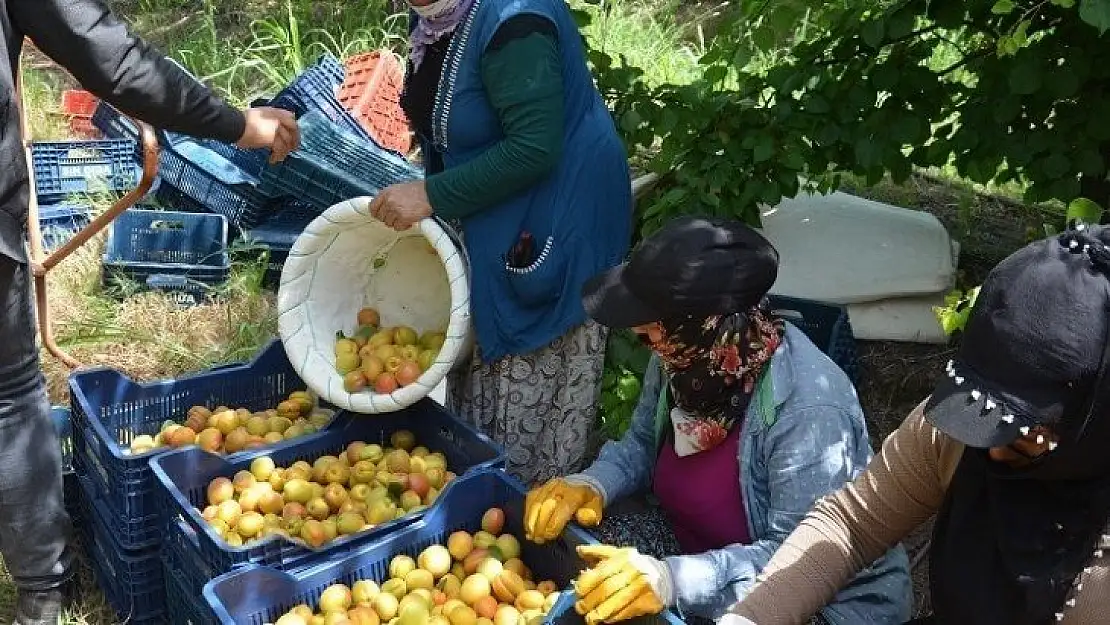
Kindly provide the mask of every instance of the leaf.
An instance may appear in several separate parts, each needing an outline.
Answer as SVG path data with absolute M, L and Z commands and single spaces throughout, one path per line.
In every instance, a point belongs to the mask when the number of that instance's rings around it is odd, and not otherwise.
M 1051 4 L 1064 8 L 1071 8 L 1075 6 L 1075 0 L 1051 0 Z
M 1105 210 L 1092 200 L 1085 198 L 1078 198 L 1069 203 L 1066 214 L 1066 219 L 1069 223 L 1074 221 L 1086 224 L 1097 224 L 1100 220 Z
M 766 134 L 761 134 L 758 138 L 753 150 L 753 162 L 758 163 L 766 161 L 770 159 L 774 152 L 774 146 L 771 136 Z
M 751 37 L 752 43 L 758 50 L 765 51 L 771 51 L 776 47 L 777 39 L 777 35 L 770 25 L 765 23 L 751 32 Z
M 993 6 L 991 10 L 992 13 L 998 15 L 1005 15 L 1011 13 L 1015 7 L 1012 0 L 998 0 Z
M 870 137 L 860 137 L 855 144 L 855 154 L 858 165 L 865 169 L 868 169 L 878 164 L 880 154 L 878 149 Z
M 1105 172 L 1105 165 L 1102 158 L 1097 151 L 1090 149 L 1080 151 L 1076 155 L 1074 165 L 1077 171 L 1083 175 L 1091 177 L 1099 176 Z
M 1081 0 L 1079 11 L 1080 18 L 1085 22 L 1095 27 L 1099 31 L 1100 35 L 1105 34 L 1110 27 L 1110 0 Z
M 879 20 L 873 20 L 863 24 L 861 31 L 861 37 L 865 44 L 872 48 L 877 49 L 882 45 L 883 39 L 885 32 L 885 23 Z
M 1043 170 L 1046 176 L 1052 179 L 1060 178 L 1068 174 L 1070 166 L 1070 160 L 1063 154 L 1058 152 L 1050 155 L 1043 161 Z
M 1012 93 L 1020 95 L 1028 95 L 1036 92 L 1042 87 L 1042 78 L 1040 68 L 1035 62 L 1029 60 L 1015 64 L 1012 68 L 1009 77 L 1009 86 Z

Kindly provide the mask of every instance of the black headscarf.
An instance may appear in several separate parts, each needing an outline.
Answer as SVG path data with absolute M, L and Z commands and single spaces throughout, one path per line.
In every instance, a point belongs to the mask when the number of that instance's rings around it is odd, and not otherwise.
M 1065 407 L 1065 418 L 1053 428 L 1060 439 L 1059 447 L 1020 470 L 990 460 L 986 450 L 967 447 L 956 470 L 936 522 L 931 546 L 930 583 L 936 625 L 1047 625 L 1057 622 L 1074 601 L 1083 569 L 1093 557 L 1110 518 L 1110 391 L 1106 371 L 1110 356 L 1109 344 L 1096 378 L 1084 382 L 1088 389 L 1079 405 Z M 1092 238 L 1085 242 L 1100 248 L 1090 258 L 1105 271 L 1110 267 L 1110 254 Z

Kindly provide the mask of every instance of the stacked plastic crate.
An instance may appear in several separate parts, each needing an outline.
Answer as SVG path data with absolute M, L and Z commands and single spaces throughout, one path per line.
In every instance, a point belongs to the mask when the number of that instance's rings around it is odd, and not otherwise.
M 250 363 L 225 366 L 174 380 L 145 383 L 135 382 L 119 371 L 103 368 L 84 369 L 70 377 L 72 417 L 72 463 L 80 486 L 72 506 L 76 511 L 78 532 L 98 582 L 112 608 L 130 623 L 163 623 L 170 619 L 166 609 L 166 594 L 161 557 L 165 535 L 163 516 L 158 508 L 163 499 L 156 495 L 156 479 L 149 464 L 151 459 L 167 453 L 167 448 L 131 453 L 130 444 L 142 435 L 157 436 L 166 421 L 183 422 L 191 405 L 215 407 L 219 404 L 261 411 L 273 408 L 293 391 L 305 389 L 290 364 L 279 341 L 274 341 Z M 228 455 L 228 461 L 234 462 L 237 455 Z M 327 427 L 336 427 L 335 419 Z
M 208 484 L 218 477 L 233 478 L 238 472 L 250 470 L 253 459 L 266 456 L 283 468 L 297 461 L 315 462 L 319 457 L 342 455 L 353 442 L 379 443 L 389 440 L 394 432 L 404 429 L 413 432 L 420 444 L 445 454 L 448 469 L 459 474 L 504 466 L 503 452 L 488 439 L 469 426 L 454 419 L 438 403 L 426 400 L 404 411 L 368 419 L 350 415 L 338 417 L 336 426 L 328 432 L 294 441 L 270 450 L 261 450 L 233 458 L 219 458 L 195 448 L 172 452 L 158 457 L 150 463 L 158 482 L 166 539 L 163 556 L 167 579 L 167 591 L 175 622 L 214 623 L 213 609 L 200 599 L 204 586 L 213 578 L 249 565 L 258 565 L 281 571 L 303 571 L 332 561 L 339 554 L 384 540 L 397 530 L 418 521 L 423 514 L 418 512 L 357 533 L 339 537 L 319 548 L 311 547 L 301 540 L 276 534 L 242 546 L 230 546 L 215 527 L 201 515 L 208 502 Z M 187 619 L 178 619 L 177 614 L 187 615 Z

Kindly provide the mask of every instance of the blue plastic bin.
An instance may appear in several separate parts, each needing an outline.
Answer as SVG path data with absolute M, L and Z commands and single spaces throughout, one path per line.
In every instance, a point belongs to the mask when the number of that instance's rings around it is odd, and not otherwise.
M 165 593 L 161 563 L 158 548 L 135 551 L 125 549 L 115 540 L 106 518 L 110 513 L 104 500 L 97 498 L 90 483 L 82 476 L 79 503 L 82 521 L 77 527 L 96 578 L 108 602 L 125 623 L 160 623 L 165 616 Z
M 156 482 L 149 464 L 150 458 L 167 452 L 164 448 L 135 456 L 125 452 L 132 440 L 142 434 L 155 435 L 166 420 L 183 421 L 189 408 L 194 405 L 243 407 L 255 411 L 273 408 L 291 393 L 305 388 L 289 361 L 280 340 L 274 340 L 250 362 L 227 365 L 177 379 L 142 383 L 134 381 L 121 372 L 103 367 L 80 370 L 69 378 L 75 433 L 75 459 L 81 473 L 88 476 L 97 489 L 97 496 L 105 499 L 112 514 L 108 520 L 124 548 L 136 549 L 160 543 L 163 530 L 158 507 L 160 500 L 155 494 Z M 270 451 L 324 434 L 317 433 L 308 437 L 287 441 L 265 448 Z M 338 415 L 328 427 L 333 429 L 342 417 Z
M 231 224 L 239 228 L 249 227 L 259 222 L 264 216 L 264 209 L 271 203 L 270 198 L 259 189 L 259 180 L 220 154 L 194 139 L 183 139 L 176 144 L 163 146 L 160 162 L 161 185 L 169 185 L 214 213 L 224 215 Z
M 183 520 L 195 534 L 201 558 L 212 571 L 222 573 L 242 564 L 255 563 L 286 569 L 324 560 L 339 551 L 376 540 L 420 517 L 419 512 L 361 533 L 339 538 L 317 549 L 276 535 L 243 547 L 231 547 L 215 534 L 196 508 L 206 506 L 206 490 L 211 480 L 221 476 L 231 477 L 240 470 L 248 470 L 254 458 L 268 456 L 279 466 L 288 466 L 299 460 L 312 462 L 321 456 L 343 452 L 353 441 L 387 443 L 392 432 L 407 428 L 414 433 L 419 444 L 446 454 L 448 470 L 460 475 L 474 469 L 505 466 L 503 450 L 474 428 L 454 418 L 441 406 L 429 398 L 408 408 L 394 413 L 337 420 L 337 426 L 324 433 L 291 441 L 275 448 L 257 450 L 227 458 L 210 455 L 194 447 L 161 455 L 151 460 L 150 466 L 159 484 L 158 492 L 163 501 L 159 506 L 164 515 L 164 523 L 172 532 L 177 519 Z
M 38 206 L 38 214 L 39 224 L 42 235 L 42 243 L 45 250 L 51 251 L 59 248 L 71 239 L 78 232 L 90 223 L 92 207 L 88 205 L 74 204 L 55 204 Z
M 287 201 L 264 222 L 255 227 L 242 231 L 240 235 L 240 242 L 248 246 L 250 251 L 266 251 L 269 256 L 263 282 L 264 287 L 276 290 L 280 282 L 281 272 L 285 261 L 296 240 L 304 230 L 321 213 L 317 209 L 296 201 Z
M 354 197 L 375 195 L 383 189 L 393 184 L 423 178 L 420 170 L 401 156 L 379 146 L 370 139 L 360 137 L 331 122 L 318 112 L 311 112 L 300 118 L 301 147 L 281 163 L 266 170 L 262 176 L 262 186 L 272 195 L 287 194 L 320 210 Z
M 846 308 L 838 305 L 781 296 L 770 296 L 770 303 L 775 312 L 805 332 L 808 337 L 827 355 L 846 372 L 854 384 L 858 385 L 860 380 L 860 369 L 855 340 Z
M 214 575 L 199 578 L 203 574 L 195 548 L 185 547 L 175 542 L 169 534 L 161 550 L 166 590 L 166 602 L 173 623 L 185 625 L 205 625 L 218 623 L 214 614 L 203 598 L 203 587 Z
M 490 507 L 501 507 L 506 513 L 505 531 L 521 537 L 522 559 L 533 571 L 537 579 L 550 579 L 565 589 L 586 565 L 575 553 L 576 545 L 596 542 L 591 536 L 571 525 L 559 540 L 539 546 L 523 539 L 522 518 L 526 491 L 523 485 L 502 471 L 484 470 L 460 478 L 443 492 L 438 504 L 420 520 L 398 531 L 384 540 L 343 553 L 319 566 L 287 572 L 261 566 L 251 566 L 217 577 L 204 587 L 204 597 L 223 625 L 261 625 L 274 622 L 289 609 L 301 603 L 316 606 L 323 590 L 334 583 L 352 584 L 362 578 L 381 582 L 388 578 L 388 564 L 394 556 L 404 554 L 415 557 L 428 546 L 445 543 L 452 532 L 462 530 L 473 532 L 479 530 L 481 517 Z M 549 616 L 552 623 L 580 623 L 584 620 L 568 608 L 571 601 L 561 601 Z M 659 617 L 633 620 L 628 623 L 682 623 L 672 613 L 665 613 Z
M 298 118 L 313 111 L 323 115 L 337 125 L 364 141 L 371 141 L 371 135 L 339 102 L 337 92 L 344 80 L 346 71 L 342 63 L 332 55 L 326 54 L 321 56 L 315 64 L 308 68 L 289 85 L 270 100 L 268 105 L 292 111 Z
M 31 144 L 37 197 L 39 202 L 45 204 L 61 202 L 72 194 L 112 191 L 129 191 L 138 184 L 140 170 L 133 157 L 134 144 L 128 141 L 112 140 L 94 141 L 42 142 Z
M 138 128 L 131 120 L 126 118 L 115 108 L 103 100 L 99 100 L 91 120 L 92 124 L 108 139 L 121 140 L 128 140 L 133 142 L 133 154 L 137 156 L 140 152 L 138 144 L 140 136 Z
M 125 212 L 111 224 L 103 258 L 104 277 L 122 276 L 148 288 L 166 291 L 177 291 L 187 295 L 195 304 L 203 300 L 209 289 L 226 281 L 230 272 L 230 261 L 227 253 L 228 225 L 223 215 L 203 214 L 185 212 L 131 209 Z

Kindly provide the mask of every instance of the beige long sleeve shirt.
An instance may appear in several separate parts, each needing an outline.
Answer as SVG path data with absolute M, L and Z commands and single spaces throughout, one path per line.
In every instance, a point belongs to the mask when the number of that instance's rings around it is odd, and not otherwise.
M 901 540 L 938 511 L 965 446 L 935 429 L 923 418 L 923 404 L 918 406 L 901 426 L 889 436 L 866 470 L 848 486 L 820 501 L 776 552 L 748 596 L 732 610 L 759 625 L 803 625 L 864 567 Z M 1078 580 L 1072 600 L 1063 609 L 1062 625 L 1092 625 L 1110 623 L 1110 560 L 1098 550 Z M 1110 537 L 1103 535 L 1101 548 L 1110 556 Z

